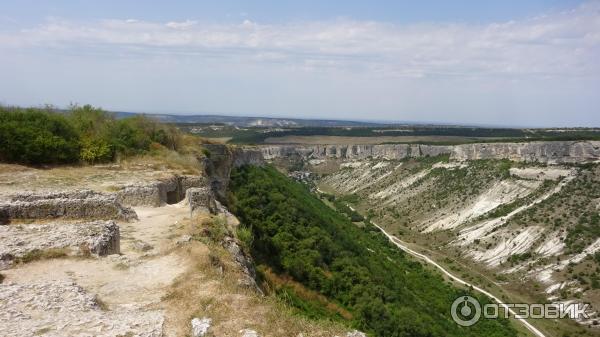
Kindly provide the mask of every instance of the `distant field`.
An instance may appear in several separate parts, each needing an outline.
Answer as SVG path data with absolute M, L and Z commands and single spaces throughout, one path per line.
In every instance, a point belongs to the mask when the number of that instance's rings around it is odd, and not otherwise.
M 503 138 L 495 137 L 472 137 L 450 136 L 374 136 L 358 137 L 336 136 L 328 136 L 317 135 L 313 136 L 294 136 L 272 137 L 265 139 L 264 143 L 273 144 L 307 144 L 311 145 L 322 144 L 371 144 L 394 143 L 446 143 L 451 144 L 466 143 L 485 140 L 498 140 Z
M 596 129 L 524 129 L 490 128 L 435 126 L 410 126 L 368 127 L 240 127 L 228 125 L 199 124 L 191 123 L 177 123 L 177 127 L 184 131 L 203 137 L 233 144 L 333 144 L 343 144 L 418 143 L 450 145 L 479 142 L 508 142 L 566 140 L 600 140 L 600 130 Z

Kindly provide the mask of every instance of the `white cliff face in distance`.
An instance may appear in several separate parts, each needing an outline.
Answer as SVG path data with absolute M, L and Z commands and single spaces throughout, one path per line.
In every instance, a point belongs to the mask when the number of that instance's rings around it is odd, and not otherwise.
M 409 157 L 421 157 L 434 156 L 446 154 L 450 155 L 450 159 L 462 161 L 480 159 L 508 159 L 516 161 L 547 163 L 551 164 L 568 163 L 581 163 L 600 160 L 600 141 L 549 141 L 547 142 L 513 143 L 483 143 L 452 145 L 391 144 L 373 145 L 339 145 L 335 144 L 325 145 L 272 145 L 260 147 L 263 157 L 268 160 L 293 156 L 317 159 L 365 159 L 369 158 L 384 159 L 401 159 Z

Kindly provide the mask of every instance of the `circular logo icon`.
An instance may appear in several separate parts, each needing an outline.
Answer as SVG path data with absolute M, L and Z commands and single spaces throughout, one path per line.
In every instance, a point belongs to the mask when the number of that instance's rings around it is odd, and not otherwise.
M 470 296 L 461 296 L 454 301 L 451 307 L 451 314 L 454 321 L 458 324 L 462 326 L 472 326 L 480 319 L 481 315 L 481 306 L 479 302 L 474 298 Z

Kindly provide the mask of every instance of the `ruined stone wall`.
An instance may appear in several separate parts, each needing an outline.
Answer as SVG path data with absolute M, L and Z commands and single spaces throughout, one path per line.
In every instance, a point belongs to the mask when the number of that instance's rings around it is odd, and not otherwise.
M 131 208 L 123 206 L 114 195 L 97 193 L 89 190 L 80 190 L 82 191 L 49 193 L 45 194 L 25 193 L 15 195 L 11 197 L 9 202 L 0 204 L 0 219 L 4 219 L 3 222 L 7 222 L 11 219 L 46 219 L 57 218 L 80 219 L 98 219 L 133 220 L 137 218 L 136 214 Z
M 188 189 L 207 185 L 207 178 L 199 176 L 189 176 L 177 176 L 141 185 L 133 185 L 122 187 L 116 194 L 118 199 L 122 204 L 130 206 L 146 206 L 159 207 L 166 204 L 176 203 L 184 199 Z

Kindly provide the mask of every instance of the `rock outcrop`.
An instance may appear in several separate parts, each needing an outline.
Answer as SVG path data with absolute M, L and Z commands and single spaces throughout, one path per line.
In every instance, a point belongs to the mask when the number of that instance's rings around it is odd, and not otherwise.
M 217 199 L 222 201 L 224 200 L 229 180 L 230 173 L 233 168 L 245 165 L 263 165 L 264 161 L 264 156 L 260 149 L 249 147 L 243 148 L 217 144 L 205 144 L 204 146 L 210 154 L 203 162 L 205 174 L 211 179 L 209 183 Z
M 12 219 L 49 219 L 56 218 L 79 219 L 109 219 L 130 221 L 138 218 L 136 214 L 131 208 L 122 206 L 115 195 L 105 194 L 98 193 L 90 190 L 82 190 L 73 192 L 60 192 L 44 194 L 26 193 L 19 194 L 12 196 L 8 202 L 0 205 L 0 219 L 5 219 L 4 222 L 8 222 Z
M 490 159 L 507 159 L 516 161 L 550 163 L 548 164 L 569 163 L 582 163 L 600 160 L 600 141 L 572 141 L 570 142 L 540 142 L 518 143 L 466 144 L 454 146 L 451 156 L 452 159 L 461 160 Z
M 196 176 L 174 176 L 171 178 L 165 179 L 147 184 L 139 185 L 131 185 L 122 187 L 116 194 L 118 199 L 122 204 L 130 206 L 144 206 L 159 207 L 163 205 L 176 203 L 182 200 L 186 195 L 186 191 L 191 188 L 205 186 L 207 182 L 204 177 Z
M 272 145 L 260 147 L 263 158 L 267 160 L 282 158 L 326 159 L 359 160 L 371 158 L 396 160 L 411 157 L 425 157 L 447 154 L 454 160 L 495 159 L 507 159 L 517 161 L 547 163 L 551 164 L 568 163 L 582 163 L 600 160 L 600 141 L 549 141 L 547 142 L 508 143 L 486 143 L 466 144 L 450 146 L 440 145 L 400 144 L 365 145 Z
M 244 279 L 240 280 L 240 285 L 253 289 L 262 294 L 262 291 L 256 282 L 256 271 L 251 257 L 247 255 L 241 247 L 236 239 L 227 235 L 222 242 L 223 247 L 228 250 L 233 257 L 235 262 L 239 265 L 245 277 Z
M 66 248 L 72 252 L 83 254 L 94 254 L 100 256 L 120 253 L 120 233 L 118 225 L 112 221 L 97 221 L 88 223 L 60 224 L 31 224 L 0 226 L 0 260 L 5 261 L 22 258 L 36 252 L 43 252 L 52 249 L 59 249 Z
M 200 211 L 208 212 L 214 214 L 218 213 L 218 208 L 212 190 L 208 187 L 196 187 L 186 190 L 186 200 L 188 201 L 192 215 Z

